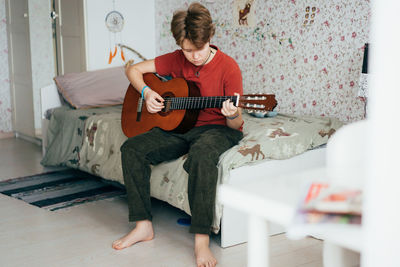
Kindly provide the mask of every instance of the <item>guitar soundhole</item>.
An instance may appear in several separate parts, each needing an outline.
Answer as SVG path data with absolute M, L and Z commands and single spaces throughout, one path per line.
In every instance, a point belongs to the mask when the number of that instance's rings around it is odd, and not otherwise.
M 163 109 L 159 112 L 159 115 L 164 117 L 169 115 L 173 110 L 170 109 L 170 102 L 168 102 L 168 98 L 172 98 L 176 96 L 171 92 L 166 92 L 160 96 L 165 100 L 164 104 L 165 104 Z

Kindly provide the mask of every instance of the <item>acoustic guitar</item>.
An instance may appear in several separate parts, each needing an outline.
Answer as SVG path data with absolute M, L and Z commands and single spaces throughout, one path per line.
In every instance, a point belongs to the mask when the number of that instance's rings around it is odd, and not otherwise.
M 184 133 L 194 127 L 200 110 L 206 108 L 221 108 L 224 101 L 230 98 L 234 105 L 243 109 L 250 109 L 256 111 L 272 111 L 277 104 L 274 94 L 260 94 L 237 96 L 223 96 L 201 97 L 196 85 L 192 82 L 188 82 L 182 78 L 177 78 L 167 81 L 163 81 L 152 73 L 146 73 L 143 77 L 145 82 L 150 88 L 158 93 L 164 100 L 164 109 L 156 113 L 149 113 L 145 105 L 142 101 L 140 93 L 131 85 L 128 87 L 123 104 L 121 120 L 122 130 L 127 137 L 132 137 L 148 131 L 155 127 L 168 131 L 173 131 L 179 133 Z

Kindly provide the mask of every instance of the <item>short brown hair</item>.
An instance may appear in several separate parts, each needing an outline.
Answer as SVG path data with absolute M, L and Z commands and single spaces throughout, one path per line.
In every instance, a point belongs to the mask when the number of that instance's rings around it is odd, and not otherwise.
M 212 22 L 212 18 L 208 9 L 199 3 L 192 3 L 187 10 L 180 10 L 175 12 L 172 19 L 171 26 L 171 30 L 174 37 L 177 45 L 181 46 L 184 39 L 188 39 L 192 43 L 198 48 L 203 47 L 206 43 L 210 41 L 215 32 L 215 26 Z

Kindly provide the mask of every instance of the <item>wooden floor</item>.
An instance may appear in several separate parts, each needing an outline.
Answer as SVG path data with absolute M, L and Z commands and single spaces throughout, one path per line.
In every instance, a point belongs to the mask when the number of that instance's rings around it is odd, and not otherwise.
M 100 266 L 190 267 L 194 266 L 193 243 L 193 235 L 188 232 L 188 227 L 177 224 L 177 219 L 188 216 L 185 213 L 163 202 L 154 200 L 152 209 L 154 218 L 155 239 L 151 241 L 140 243 L 121 251 L 116 251 L 111 248 L 112 241 L 123 235 L 133 227 L 133 223 L 128 223 L 127 203 L 124 198 L 118 198 L 93 202 L 54 212 L 47 211 L 30 205 L 19 200 L 0 194 L 0 266 Z M 271 245 L 271 267 L 322 267 L 322 242 L 311 238 L 295 241 L 287 240 L 284 234 L 270 237 Z M 0 180 L 44 172 L 44 168 L 40 165 L 41 153 L 41 147 L 19 139 L 0 139 Z M 247 245 L 243 244 L 223 249 L 218 246 L 218 236 L 212 236 L 211 247 L 218 261 L 218 266 L 227 267 L 246 266 L 247 258 Z

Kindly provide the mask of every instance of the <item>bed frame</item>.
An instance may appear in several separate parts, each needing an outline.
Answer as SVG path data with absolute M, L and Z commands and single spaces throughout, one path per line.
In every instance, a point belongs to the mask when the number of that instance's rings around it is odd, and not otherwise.
M 326 160 L 325 162 L 326 147 L 313 149 L 292 158 L 283 160 L 276 160 L 266 161 L 253 165 L 246 165 L 230 171 L 229 178 L 229 184 L 235 185 L 247 183 L 251 180 L 252 175 L 259 177 L 261 173 L 265 173 L 265 179 L 269 179 L 271 177 L 278 176 L 325 166 Z M 221 222 L 221 247 L 227 247 L 241 243 L 246 242 L 248 238 L 247 231 L 248 214 L 239 211 L 226 206 L 224 206 Z M 284 232 L 284 227 L 271 223 L 269 226 L 269 230 L 270 236 Z
M 308 151 L 302 154 L 289 159 L 265 161 L 258 164 L 244 166 L 230 171 L 229 178 L 229 184 L 235 184 L 248 183 L 253 174 L 258 174 L 263 171 L 266 174 L 265 179 L 278 175 L 282 175 L 314 168 L 325 167 L 325 158 L 326 148 L 323 147 Z M 224 206 L 221 222 L 220 246 L 224 248 L 246 242 L 248 238 L 247 231 L 247 214 L 241 212 L 232 208 Z M 42 145 L 43 153 L 45 153 L 45 148 L 47 144 L 47 133 L 48 121 L 45 116 L 45 112 L 49 109 L 61 106 L 62 104 L 55 84 L 41 88 L 42 131 Z M 269 234 L 274 235 L 284 232 L 284 228 L 277 225 L 271 224 Z

